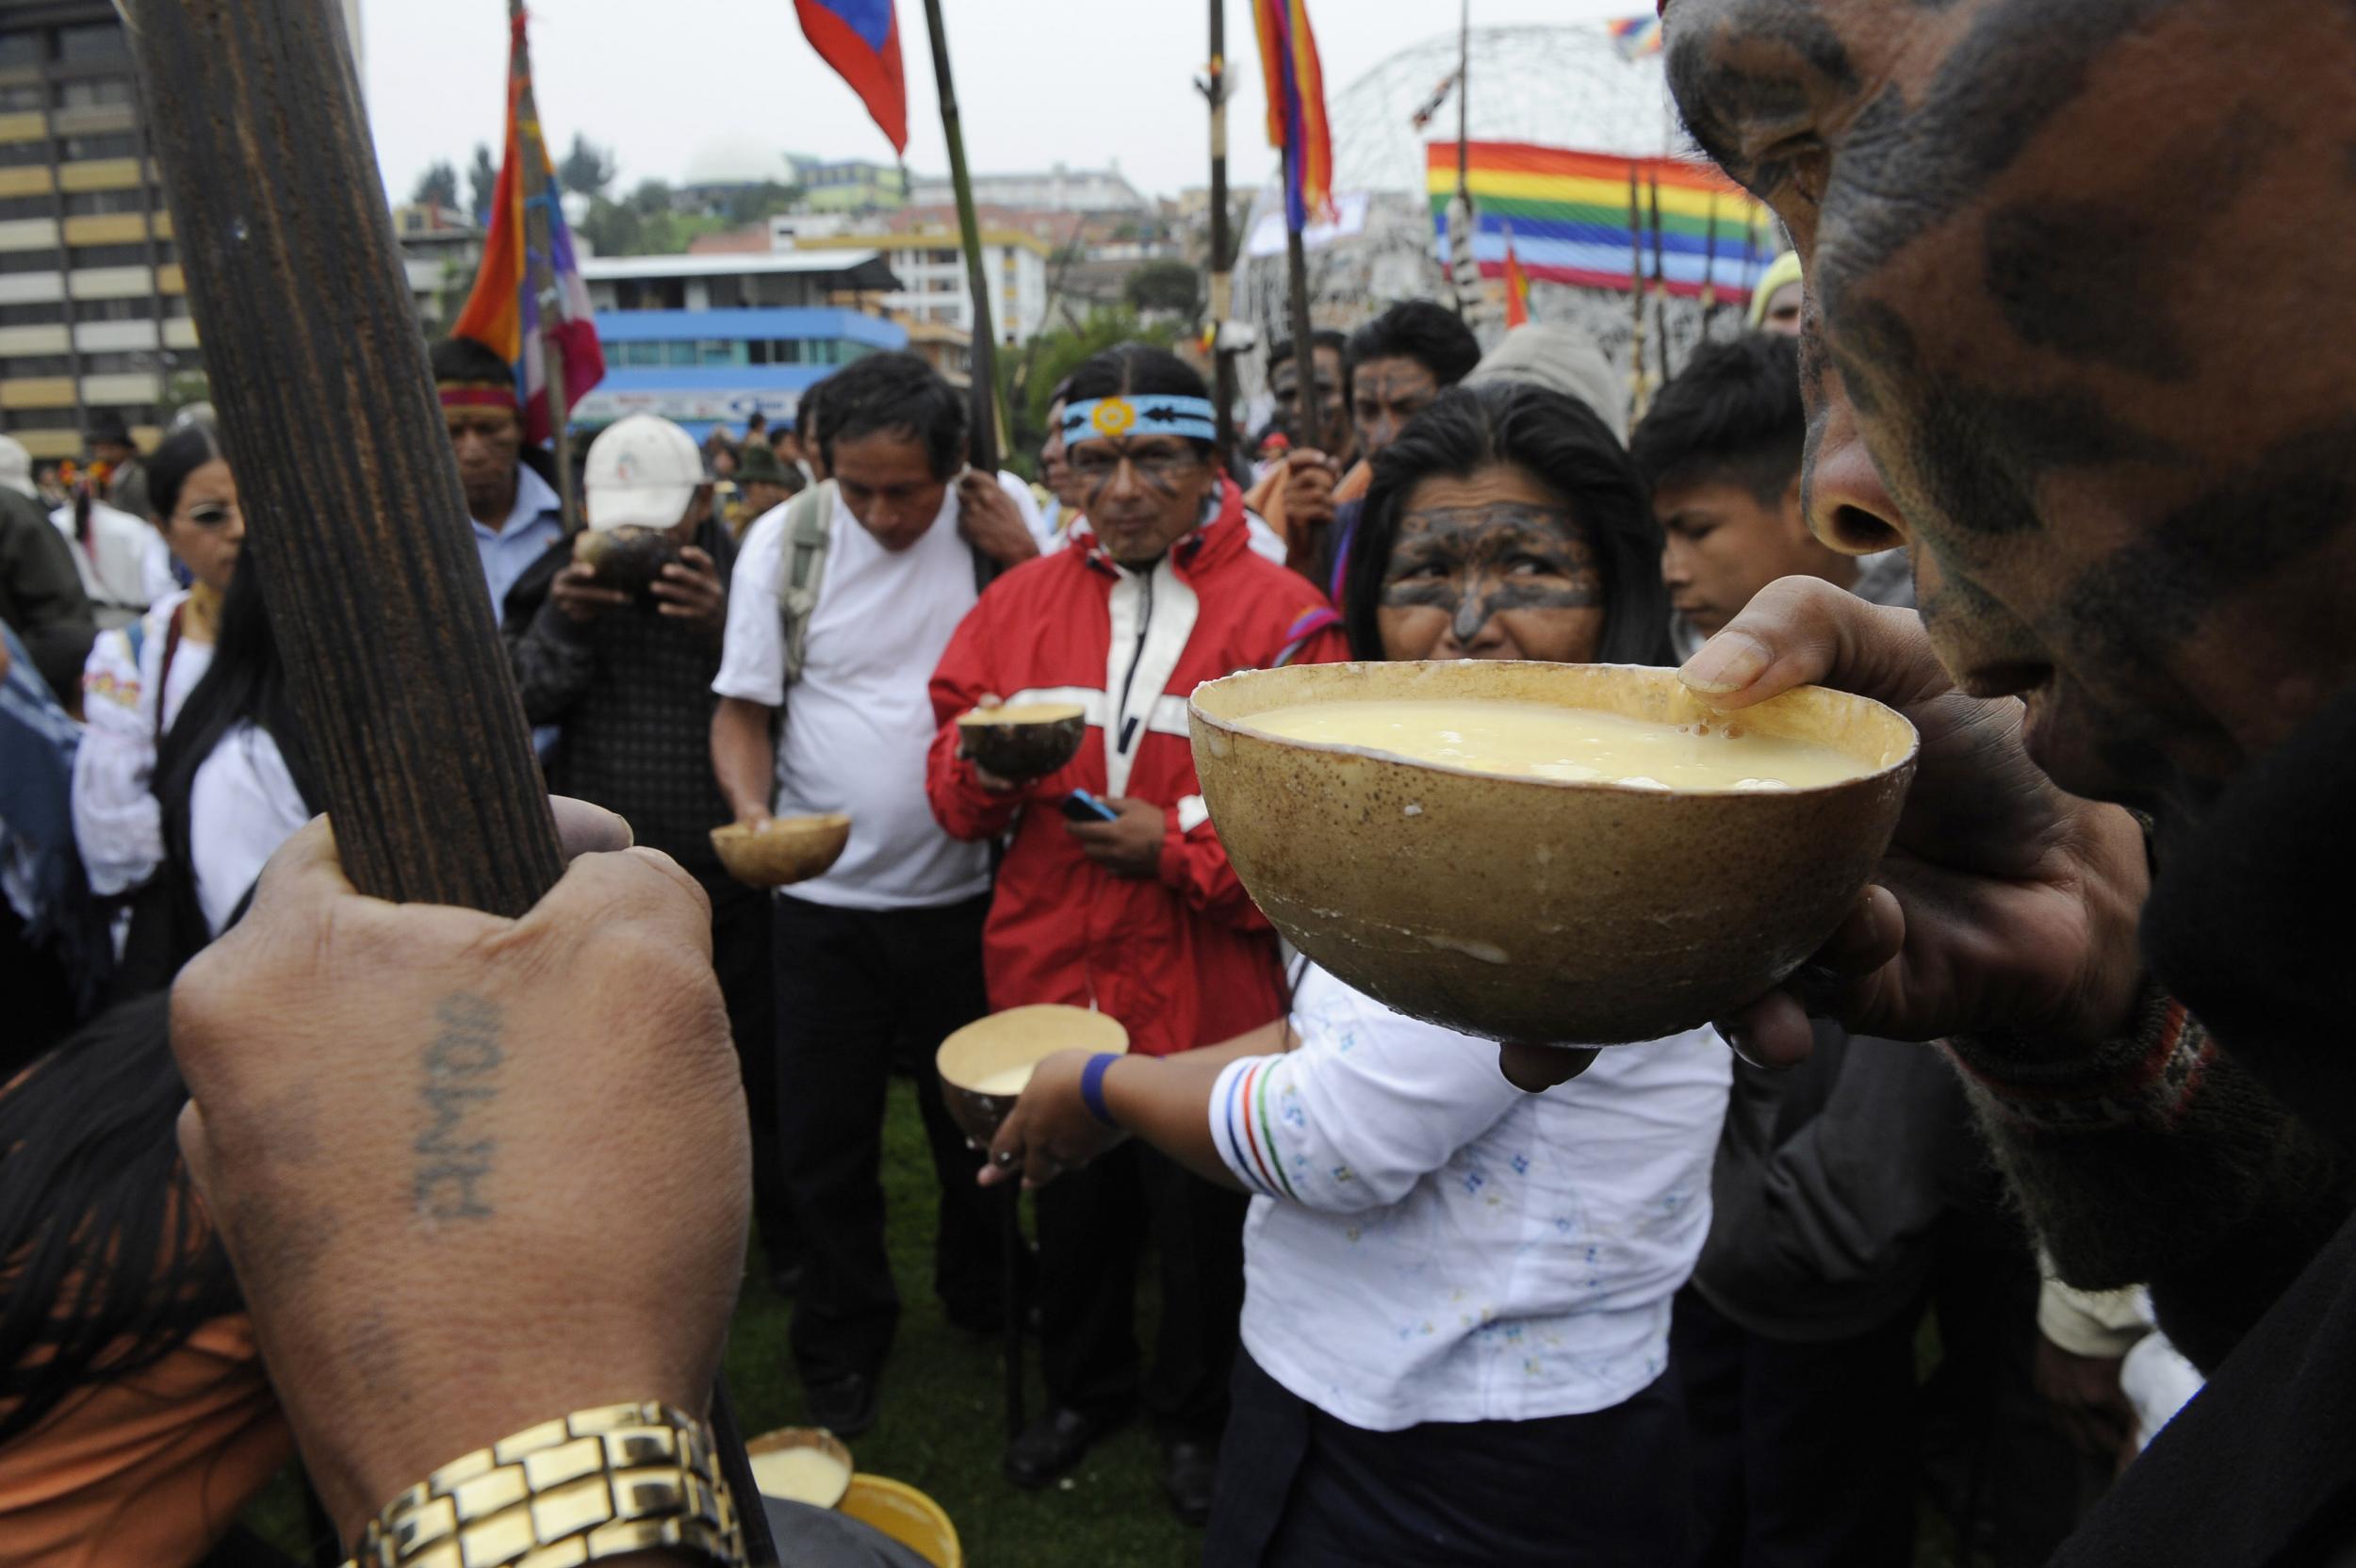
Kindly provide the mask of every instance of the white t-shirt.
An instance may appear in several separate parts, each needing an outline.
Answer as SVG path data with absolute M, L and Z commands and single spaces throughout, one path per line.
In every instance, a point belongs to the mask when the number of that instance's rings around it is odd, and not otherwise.
M 1707 1027 L 1654 1043 L 1608 1048 L 1580 1077 L 1539 1095 L 1523 1094 L 1500 1075 L 1497 1045 L 1399 1015 L 1312 965 L 1293 998 L 1296 1051 L 1231 1064 L 1213 1089 L 1209 1122 L 1223 1161 L 1255 1195 L 1247 1221 L 1243 1344 L 1275 1380 L 1317 1408 L 1365 1430 L 1396 1430 L 1422 1423 L 1533 1419 L 1609 1409 L 1644 1390 L 1666 1369 L 1672 1297 L 1690 1276 L 1709 1229 L 1710 1171 L 1731 1077 L 1726 1048 Z
M 222 735 L 191 779 L 189 806 L 190 852 L 197 898 L 211 935 L 218 937 L 270 858 L 311 815 L 271 735 L 247 722 Z
M 936 732 L 927 684 L 958 622 L 977 600 L 973 554 L 957 531 L 957 497 L 952 485 L 931 528 L 908 550 L 886 551 L 838 499 L 818 601 L 806 633 L 804 670 L 789 695 L 784 683 L 784 641 L 777 596 L 790 502 L 764 514 L 747 531 L 732 579 L 723 659 L 714 693 L 786 710 L 777 760 L 775 811 L 779 816 L 847 810 L 853 825 L 844 854 L 826 874 L 782 890 L 787 895 L 834 906 L 873 909 L 940 906 L 981 895 L 989 890 L 988 846 L 955 841 L 935 822 L 924 791 L 926 755 Z

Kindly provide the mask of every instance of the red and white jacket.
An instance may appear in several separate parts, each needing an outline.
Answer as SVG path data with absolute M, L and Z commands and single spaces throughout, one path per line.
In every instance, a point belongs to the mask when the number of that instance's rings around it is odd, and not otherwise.
M 1284 1010 L 1276 938 L 1232 870 L 1200 796 L 1189 739 L 1186 699 L 1197 684 L 1244 669 L 1347 657 L 1331 608 L 1308 580 L 1251 552 L 1238 490 L 1223 482 L 1219 514 L 1144 573 L 1120 568 L 1088 540 L 1025 564 L 991 584 L 954 635 L 930 683 L 935 715 L 942 726 L 928 757 L 927 792 L 934 815 L 951 836 L 974 841 L 1012 831 L 985 934 L 986 974 L 992 1008 L 1053 1002 L 1098 1008 L 1122 1022 L 1137 1054 L 1161 1055 L 1227 1039 L 1265 1023 Z M 1060 772 L 1002 794 L 984 791 L 959 750 L 955 720 L 989 693 L 1010 702 L 1072 702 L 1086 707 L 1090 727 L 1077 757 Z M 1056 808 L 1072 790 L 1147 800 L 1164 808 L 1167 825 L 1157 878 L 1117 878 L 1086 858 Z

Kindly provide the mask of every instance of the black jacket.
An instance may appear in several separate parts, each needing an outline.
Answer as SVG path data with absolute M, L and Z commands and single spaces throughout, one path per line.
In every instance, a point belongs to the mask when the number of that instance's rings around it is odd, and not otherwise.
M 1850 1036 L 1830 1021 L 1819 1021 L 1810 1060 L 1789 1072 L 1769 1072 L 1736 1061 L 1730 1101 L 1712 1171 L 1712 1222 L 1693 1284 L 1713 1307 L 1746 1330 L 1777 1340 L 1810 1343 L 1864 1333 L 1917 1303 L 1932 1268 L 1937 1223 L 1952 1209 L 1985 1206 L 1992 1197 L 1993 1171 L 1972 1129 L 1971 1114 L 1955 1071 L 1937 1047 Z
M 2342 1153 L 2356 1153 L 2356 1057 L 2348 1029 L 2356 1011 L 2355 840 L 2348 829 L 2348 804 L 2356 794 L 2356 690 L 2351 690 L 2233 783 L 2195 831 L 2162 838 L 2158 879 L 2145 915 L 2145 947 L 2158 979 L 2211 1029 L 2226 1054 Z M 2123 1564 L 2281 1567 L 2356 1561 L 2356 1221 L 2345 1221 L 2280 1295 L 2252 1304 L 2257 1321 L 2212 1371 L 2208 1384 L 2129 1470 L 2055 1560 L 2083 1568 Z M 2250 1212 L 2238 1219 L 2255 1250 L 2278 1233 L 2284 1251 L 2298 1252 L 2305 1216 L 2292 1203 L 2281 1213 Z M 2153 1278 L 2154 1297 L 2168 1329 L 2168 1278 Z M 2271 1292 L 2276 1282 L 2253 1266 L 2244 1288 Z
M 0 485 L 0 619 L 15 630 L 59 704 L 77 711 L 81 675 L 97 628 L 68 543 L 38 503 Z
M 712 770 L 709 737 L 722 645 L 640 604 L 609 610 L 587 624 L 577 624 L 558 611 L 548 596 L 554 576 L 571 560 L 571 539 L 559 540 L 518 579 L 504 606 L 502 631 L 529 722 L 560 727 L 561 737 L 545 768 L 551 792 L 592 801 L 629 819 L 637 842 L 667 853 L 702 882 L 715 900 L 747 891 L 726 876 L 709 841 L 709 830 L 734 819 Z M 692 542 L 712 556 L 725 583 L 731 576 L 737 548 L 724 528 L 706 518 Z

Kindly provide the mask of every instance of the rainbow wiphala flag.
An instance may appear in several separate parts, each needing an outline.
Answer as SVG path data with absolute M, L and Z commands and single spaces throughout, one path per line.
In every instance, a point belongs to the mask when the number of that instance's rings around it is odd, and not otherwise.
M 1653 265 L 1650 209 L 1652 182 L 1659 180 L 1662 269 L 1670 292 L 1697 297 L 1709 281 L 1720 301 L 1742 302 L 1775 253 L 1774 222 L 1761 204 L 1711 168 L 1676 158 L 1634 158 L 1516 143 L 1475 141 L 1469 144 L 1468 183 L 1477 212 L 1474 253 L 1484 277 L 1504 276 L 1508 230 L 1520 270 L 1530 279 L 1620 290 L 1629 286 L 1632 238 L 1647 281 Z M 1428 144 L 1428 188 L 1435 226 L 1445 243 L 1446 212 L 1456 185 L 1456 144 L 1450 141 Z M 1632 215 L 1629 203 L 1631 168 L 1635 172 L 1640 204 Z

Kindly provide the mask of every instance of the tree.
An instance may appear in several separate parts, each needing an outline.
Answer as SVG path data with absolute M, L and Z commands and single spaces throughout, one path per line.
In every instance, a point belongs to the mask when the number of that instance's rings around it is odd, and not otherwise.
M 724 201 L 722 214 L 729 224 L 740 227 L 765 220 L 777 214 L 789 211 L 802 200 L 804 193 L 800 187 L 771 181 L 765 181 L 731 191 Z
M 1131 272 L 1124 283 L 1123 297 L 1127 304 L 1143 316 L 1174 315 L 1191 324 L 1199 320 L 1203 301 L 1203 278 L 1196 268 L 1183 261 L 1164 260 L 1146 263 Z
M 626 204 L 646 220 L 670 214 L 674 204 L 674 192 L 669 184 L 662 180 L 650 178 L 640 183 L 626 199 Z
M 1166 348 L 1178 336 L 1175 326 L 1168 322 L 1147 324 L 1130 308 L 1096 306 L 1075 327 L 1059 327 L 1038 335 L 1022 355 L 1004 354 L 999 357 L 1002 391 L 1010 414 L 1016 454 L 1027 458 L 1044 437 L 1046 410 L 1055 386 L 1090 357 L 1119 344 L 1135 341 Z M 1012 395 L 1017 377 L 1021 379 L 1020 399 Z
M 487 224 L 493 208 L 499 169 L 487 143 L 477 143 L 469 172 L 470 211 L 477 220 Z M 453 181 L 452 205 L 456 205 Z
M 455 208 L 458 203 L 458 177 L 454 168 L 447 159 L 431 165 L 419 175 L 410 199 L 415 204 Z
M 577 131 L 571 146 L 557 167 L 559 184 L 564 190 L 584 196 L 595 197 L 603 193 L 617 173 L 617 165 L 612 152 L 590 143 Z

